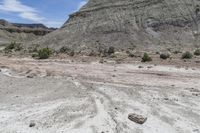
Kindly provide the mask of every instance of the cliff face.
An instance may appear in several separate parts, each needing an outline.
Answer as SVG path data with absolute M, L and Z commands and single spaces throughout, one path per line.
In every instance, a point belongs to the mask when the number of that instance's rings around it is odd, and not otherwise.
M 53 29 L 47 27 L 42 24 L 29 24 L 13 23 L 9 23 L 8 21 L 4 20 L 1 19 L 0 22 L 0 30 L 5 31 L 12 33 L 31 33 L 35 35 L 42 36 L 47 34 L 53 31 Z
M 78 51 L 83 51 L 89 49 L 98 50 L 99 48 L 113 46 L 119 49 L 157 50 L 159 49 L 174 48 L 190 48 L 195 45 L 199 35 L 199 21 L 200 1 L 196 0 L 124 0 L 90 0 L 86 5 L 77 12 L 71 15 L 68 21 L 64 24 L 62 28 L 57 31 L 52 33 L 37 41 L 39 43 L 43 46 L 48 46 L 53 48 L 58 49 L 63 46 L 67 46 L 74 49 Z
M 12 41 L 22 42 L 27 41 L 25 42 L 33 40 L 39 37 L 39 36 L 43 36 L 55 30 L 56 29 L 49 28 L 45 26 L 42 24 L 25 24 L 15 23 L 11 23 L 5 20 L 1 19 L 0 20 L 0 44 L 8 43 Z

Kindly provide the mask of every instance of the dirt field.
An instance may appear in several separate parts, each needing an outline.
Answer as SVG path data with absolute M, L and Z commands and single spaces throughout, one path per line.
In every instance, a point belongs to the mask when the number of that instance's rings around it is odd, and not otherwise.
M 112 61 L 102 64 L 97 61 L 92 61 L 88 63 L 71 61 L 66 59 L 55 59 L 39 61 L 27 58 L 9 58 L 1 56 L 0 61 L 0 133 L 200 133 L 200 69 L 197 65 L 193 65 L 182 67 L 165 63 L 159 63 L 163 65 L 144 64 L 136 61 L 131 63 L 116 64 Z M 142 125 L 136 124 L 128 119 L 128 113 L 135 113 L 147 117 L 147 121 Z M 30 123 L 34 123 L 34 127 L 30 127 Z

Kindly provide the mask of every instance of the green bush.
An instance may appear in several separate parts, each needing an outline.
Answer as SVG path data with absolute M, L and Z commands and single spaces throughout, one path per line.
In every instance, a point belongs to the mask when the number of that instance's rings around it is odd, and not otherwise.
M 12 42 L 4 48 L 7 50 L 13 50 L 15 48 L 15 44 L 17 43 L 14 42 Z
M 47 59 L 51 56 L 52 52 L 52 50 L 48 48 L 44 48 L 42 49 L 41 49 L 37 51 L 37 56 L 38 54 L 39 59 Z
M 199 56 L 200 56 L 200 49 L 196 49 L 194 53 L 194 55 Z
M 142 62 L 148 62 L 152 61 L 152 58 L 146 53 L 145 52 L 142 58 Z
M 75 54 L 74 50 L 71 49 L 65 46 L 61 47 L 63 48 L 60 48 L 59 52 L 62 53 L 68 54 L 70 56 L 74 56 Z
M 62 53 L 67 53 L 71 50 L 65 46 L 61 47 L 63 48 L 60 48 L 59 52 Z
M 169 58 L 170 58 L 170 54 L 166 53 L 167 54 L 162 53 L 164 54 L 160 54 L 160 58 L 165 60 Z
M 4 50 L 6 51 L 4 52 L 12 52 L 14 50 L 15 51 L 19 51 L 23 49 L 22 45 L 20 44 L 22 43 L 11 42 L 10 44 L 6 46 Z
M 188 50 L 186 53 L 185 51 L 182 55 L 182 59 L 191 59 L 193 57 L 192 52 L 191 54 Z

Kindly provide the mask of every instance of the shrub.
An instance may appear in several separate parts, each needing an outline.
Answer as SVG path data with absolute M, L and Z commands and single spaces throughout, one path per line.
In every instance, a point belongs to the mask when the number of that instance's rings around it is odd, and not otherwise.
M 71 50 L 65 46 L 61 47 L 63 48 L 60 48 L 59 52 L 62 53 L 67 53 Z
M 17 44 L 15 44 L 15 46 L 14 50 L 17 51 L 21 51 L 23 48 L 21 44 L 19 43 Z
M 192 52 L 191 54 L 188 50 L 186 53 L 185 51 L 182 55 L 182 59 L 191 59 L 193 57 Z
M 199 56 L 200 56 L 200 49 L 196 49 L 194 53 L 194 55 Z
M 12 42 L 4 48 L 7 50 L 13 50 L 15 47 L 15 42 Z
M 111 48 L 110 46 L 107 52 L 110 56 L 112 54 L 115 53 L 115 48 L 111 46 Z
M 146 53 L 145 52 L 142 58 L 142 62 L 147 62 L 152 61 L 152 58 Z
M 176 54 L 183 53 L 181 51 L 177 50 L 176 50 L 172 53 Z
M 64 53 L 70 56 L 74 56 L 75 54 L 74 50 L 71 49 L 65 46 L 61 47 L 63 48 L 60 48 L 59 52 L 62 53 Z
M 166 53 L 167 54 L 162 53 L 164 54 L 160 54 L 160 58 L 165 60 L 169 58 L 170 58 L 170 54 Z
M 8 52 L 12 52 L 12 50 L 17 51 L 19 51 L 23 49 L 22 45 L 20 44 L 22 43 L 11 42 L 10 44 L 5 47 L 5 51 Z
M 127 55 L 130 57 L 135 57 L 134 53 L 131 51 L 126 51 Z
M 41 49 L 37 51 L 37 56 L 38 54 L 39 59 L 47 59 L 51 56 L 52 52 L 52 50 L 48 48 L 44 48 L 42 49 Z

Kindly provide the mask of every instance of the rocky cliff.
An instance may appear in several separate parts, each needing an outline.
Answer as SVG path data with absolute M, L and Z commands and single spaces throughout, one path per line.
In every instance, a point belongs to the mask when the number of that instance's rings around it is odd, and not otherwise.
M 89 0 L 89 2 L 77 12 L 71 15 L 66 23 L 62 27 L 62 28 L 36 41 L 38 43 L 42 46 L 48 46 L 57 49 L 61 48 L 62 46 L 66 46 L 73 49 L 77 51 L 87 51 L 88 49 L 98 51 L 99 49 L 106 48 L 113 45 L 117 49 L 124 49 L 153 50 L 173 48 L 183 48 L 187 49 L 198 45 L 197 41 L 199 34 L 199 16 L 200 7 L 199 9 L 200 1 L 198 0 L 126 0 Z
M 42 24 L 25 24 L 15 23 L 11 23 L 5 20 L 1 19 L 0 20 L 0 41 L 4 42 L 9 41 L 15 40 L 18 41 L 28 41 L 33 40 L 37 38 L 39 37 L 37 36 L 43 36 L 55 30 L 47 27 Z

